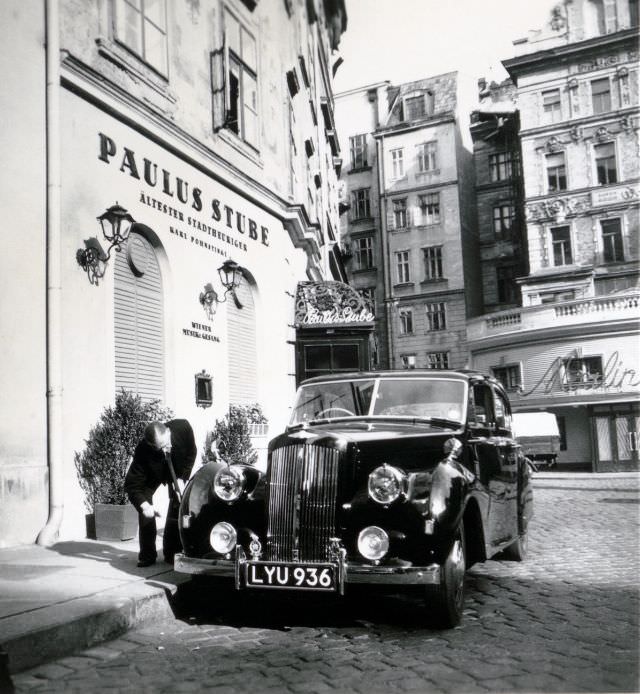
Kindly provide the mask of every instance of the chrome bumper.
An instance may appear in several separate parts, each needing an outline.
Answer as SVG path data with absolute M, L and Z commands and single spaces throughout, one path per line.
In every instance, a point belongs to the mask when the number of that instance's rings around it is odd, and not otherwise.
M 436 585 L 440 583 L 440 565 L 434 564 L 417 567 L 378 566 L 359 564 L 350 564 L 342 560 L 339 572 L 345 583 L 405 585 Z M 245 587 L 245 577 L 246 561 L 242 555 L 235 559 L 219 559 L 213 560 L 188 557 L 180 553 L 175 555 L 174 562 L 174 570 L 190 574 L 234 578 L 236 588 L 241 589 Z

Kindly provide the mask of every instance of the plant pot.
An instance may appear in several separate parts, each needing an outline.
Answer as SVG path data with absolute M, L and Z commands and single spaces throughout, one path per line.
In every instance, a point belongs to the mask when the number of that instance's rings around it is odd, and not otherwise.
M 123 505 L 105 504 L 96 503 L 94 508 L 95 516 L 95 528 L 97 540 L 127 540 L 132 539 L 136 536 L 138 525 L 138 514 L 134 507 L 130 504 Z
M 253 423 L 249 423 L 248 428 L 250 437 L 266 437 L 268 433 L 268 423 L 264 423 L 259 424 Z

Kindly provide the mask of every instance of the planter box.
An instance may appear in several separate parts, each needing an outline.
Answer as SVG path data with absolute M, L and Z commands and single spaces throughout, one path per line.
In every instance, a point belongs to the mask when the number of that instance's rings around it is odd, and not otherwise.
M 130 504 L 123 505 L 103 504 L 97 503 L 94 508 L 95 516 L 95 531 L 97 540 L 128 540 L 136 537 L 138 526 L 138 514 L 134 507 Z
M 248 426 L 248 432 L 250 437 L 266 437 L 268 433 L 268 423 L 263 424 L 249 423 Z

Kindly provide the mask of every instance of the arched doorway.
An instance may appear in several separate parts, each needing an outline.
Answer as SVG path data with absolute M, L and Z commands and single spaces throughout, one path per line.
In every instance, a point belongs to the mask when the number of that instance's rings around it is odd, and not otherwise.
M 227 300 L 228 346 L 229 400 L 231 404 L 249 404 L 258 401 L 256 311 L 253 286 L 245 276 L 236 293 L 239 302 L 243 308 L 239 308 L 231 296 Z
M 115 256 L 114 310 L 115 358 L 115 378 L 116 392 L 122 388 L 137 393 L 145 400 L 164 399 L 165 393 L 164 364 L 164 313 L 162 279 L 157 256 L 151 243 L 140 233 L 132 231 L 127 242 Z

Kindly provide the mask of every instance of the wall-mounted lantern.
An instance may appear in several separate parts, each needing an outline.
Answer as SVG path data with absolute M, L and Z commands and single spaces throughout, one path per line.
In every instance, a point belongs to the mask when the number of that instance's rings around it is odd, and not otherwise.
M 212 378 L 204 369 L 199 373 L 195 374 L 195 395 L 196 405 L 205 408 L 212 406 Z
M 236 289 L 240 286 L 243 275 L 243 269 L 239 264 L 229 258 L 217 270 L 220 281 L 225 291 L 221 300 L 211 283 L 207 283 L 199 296 L 199 301 L 203 307 L 208 319 L 212 320 L 217 310 L 218 304 L 225 303 L 229 294 L 231 295 L 237 308 L 242 310 L 243 306 L 236 294 Z
M 103 277 L 112 250 L 120 251 L 123 244 L 127 241 L 131 228 L 135 221 L 125 208 L 121 206 L 117 203 L 110 207 L 101 215 L 97 217 L 102 229 L 103 238 L 109 245 L 106 253 L 97 238 L 93 238 L 85 241 L 85 248 L 76 250 L 76 260 L 87 274 L 91 284 L 98 284 L 99 279 Z

